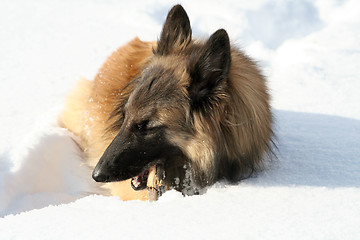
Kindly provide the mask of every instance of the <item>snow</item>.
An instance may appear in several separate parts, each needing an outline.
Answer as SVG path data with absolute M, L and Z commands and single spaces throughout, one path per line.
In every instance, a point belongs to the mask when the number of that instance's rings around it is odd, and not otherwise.
M 136 201 L 124 202 L 115 197 L 104 196 L 100 188 L 91 178 L 91 170 L 83 162 L 82 156 L 70 133 L 57 125 L 57 117 L 62 108 L 65 96 L 80 76 L 92 78 L 106 57 L 116 48 L 137 36 L 145 40 L 153 40 L 158 37 L 167 12 L 177 1 L 161 2 L 157 0 L 139 1 L 47 1 L 1 0 L 0 5 L 0 185 L 0 239 L 126 239 L 135 238 L 182 239 L 192 237 L 205 239 L 360 239 L 360 117 L 360 80 L 360 3 L 354 0 L 280 1 L 263 0 L 255 1 L 180 1 L 188 13 L 196 36 L 205 37 L 219 28 L 225 28 L 234 43 L 238 44 L 251 56 L 258 60 L 268 78 L 276 122 L 275 128 L 279 150 L 277 159 L 273 160 L 265 171 L 236 185 L 220 182 L 209 188 L 204 195 L 185 197 L 171 190 L 154 203 Z

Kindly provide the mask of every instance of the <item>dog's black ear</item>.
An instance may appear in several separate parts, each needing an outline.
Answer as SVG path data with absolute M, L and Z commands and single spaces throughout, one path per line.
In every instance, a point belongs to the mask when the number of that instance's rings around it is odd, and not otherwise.
M 230 43 L 228 35 L 224 29 L 220 29 L 213 34 L 205 44 L 199 52 L 201 53 L 193 54 L 190 58 L 188 69 L 191 79 L 188 89 L 189 96 L 191 100 L 191 104 L 193 109 L 201 108 L 205 105 L 211 103 L 213 101 L 218 99 L 218 95 L 224 87 L 228 78 L 229 71 L 231 63 L 231 54 Z
M 172 52 L 176 49 L 182 50 L 190 43 L 191 39 L 191 34 L 192 32 L 189 19 L 187 14 L 184 9 L 181 5 L 175 5 L 169 12 L 166 20 L 159 40 L 158 41 L 158 47 L 156 53 L 160 55 L 166 55 Z

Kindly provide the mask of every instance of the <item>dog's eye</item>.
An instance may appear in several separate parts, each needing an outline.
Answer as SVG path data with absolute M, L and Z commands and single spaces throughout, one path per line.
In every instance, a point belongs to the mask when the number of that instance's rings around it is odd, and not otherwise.
M 147 120 L 145 120 L 137 124 L 137 127 L 139 131 L 144 131 L 148 130 L 149 122 L 151 121 Z

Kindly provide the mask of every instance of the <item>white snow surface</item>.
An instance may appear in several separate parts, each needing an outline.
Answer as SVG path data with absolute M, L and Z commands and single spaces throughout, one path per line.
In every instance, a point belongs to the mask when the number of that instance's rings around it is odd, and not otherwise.
M 49 1 L 1 0 L 0 6 L 0 239 L 220 239 L 360 239 L 360 37 L 360 2 L 355 0 L 279 1 L 262 0 L 256 1 L 235 0 L 227 1 L 161 1 L 77 0 Z M 57 124 L 57 117 L 62 109 L 65 96 L 81 76 L 91 79 L 108 55 L 121 45 L 137 36 L 144 40 L 157 40 L 168 10 L 176 3 L 181 3 L 189 14 L 194 36 L 206 37 L 219 28 L 226 28 L 233 42 L 258 61 L 268 78 L 276 122 L 274 126 L 278 144 L 277 158 L 270 162 L 267 168 L 253 177 L 234 185 L 222 182 L 208 188 L 206 193 L 199 196 L 184 197 L 176 191 L 168 191 L 156 202 L 122 201 L 115 197 L 103 196 L 99 187 L 91 178 L 91 170 L 83 162 L 82 155 L 71 134 Z

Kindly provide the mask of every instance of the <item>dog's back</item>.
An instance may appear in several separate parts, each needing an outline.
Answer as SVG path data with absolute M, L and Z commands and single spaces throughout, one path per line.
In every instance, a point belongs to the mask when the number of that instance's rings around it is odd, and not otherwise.
M 77 142 L 84 152 L 85 158 L 90 166 L 94 167 L 101 156 L 116 134 L 116 132 L 110 131 L 112 123 L 108 118 L 114 110 L 119 97 L 126 93 L 120 91 L 132 80 L 138 75 L 146 60 L 152 53 L 153 42 L 144 42 L 136 38 L 122 47 L 109 56 L 101 68 L 93 81 L 82 78 L 67 97 L 61 119 L 63 126 L 75 134 Z M 134 191 L 131 187 L 129 180 L 121 182 L 107 184 L 103 186 L 113 195 L 118 196 L 124 200 L 138 199 L 147 200 L 148 196 L 146 190 L 142 191 Z
M 147 58 L 152 54 L 153 43 L 141 41 L 140 39 L 136 38 L 117 50 L 110 56 L 107 59 L 103 65 L 99 70 L 94 80 L 92 81 L 82 78 L 67 97 L 61 119 L 65 127 L 79 137 L 78 141 L 80 145 L 85 152 L 88 162 L 91 166 L 95 166 L 99 158 L 116 134 L 110 130 L 113 123 L 109 119 L 116 106 L 119 99 L 128 94 L 122 90 L 140 73 L 146 63 Z

